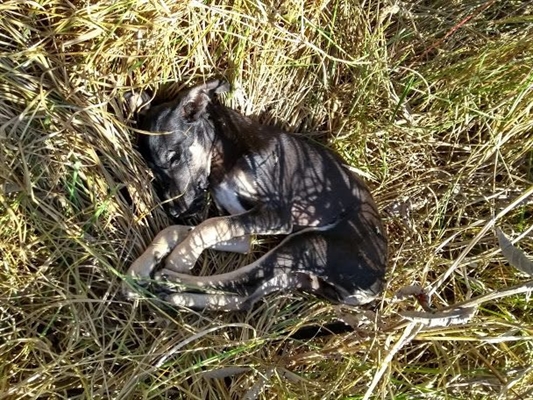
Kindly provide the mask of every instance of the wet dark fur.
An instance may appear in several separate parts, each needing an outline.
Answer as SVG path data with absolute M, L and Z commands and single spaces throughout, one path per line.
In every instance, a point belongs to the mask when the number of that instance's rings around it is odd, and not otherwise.
M 332 151 L 271 127 L 260 125 L 215 101 L 214 94 L 227 90 L 223 84 L 212 82 L 183 92 L 172 102 L 149 108 L 139 115 L 139 129 L 164 134 L 140 136 L 139 148 L 153 172 L 160 187 L 160 195 L 167 201 L 174 217 L 194 212 L 204 199 L 206 190 L 210 191 L 219 209 L 232 215 L 207 219 L 192 231 L 167 260 L 163 271 L 155 276 L 159 279 L 168 279 L 183 285 L 185 289 L 165 297 L 172 303 L 199 309 L 215 309 L 232 310 L 245 309 L 266 294 L 282 289 L 298 289 L 308 291 L 335 302 L 357 305 L 370 301 L 381 292 L 387 261 L 387 241 L 379 214 L 366 184 L 342 165 L 343 160 Z M 223 241 L 249 234 L 286 234 L 286 240 L 252 264 L 225 274 L 202 277 L 188 275 L 187 269 L 192 267 L 201 251 Z

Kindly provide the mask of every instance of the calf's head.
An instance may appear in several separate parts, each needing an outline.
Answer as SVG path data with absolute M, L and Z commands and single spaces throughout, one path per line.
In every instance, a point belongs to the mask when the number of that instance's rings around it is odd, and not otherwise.
M 138 139 L 138 148 L 142 155 L 153 172 L 157 182 L 157 190 L 160 197 L 166 201 L 170 214 L 175 217 L 194 214 L 202 204 L 208 184 L 208 177 L 210 172 L 211 154 L 215 132 L 214 126 L 208 117 L 207 108 L 215 94 L 227 91 L 229 86 L 218 81 L 213 81 L 208 83 L 180 92 L 174 100 L 156 106 L 144 105 L 137 114 L 138 129 L 145 132 L 140 132 Z M 144 92 L 141 96 L 144 102 L 151 98 Z

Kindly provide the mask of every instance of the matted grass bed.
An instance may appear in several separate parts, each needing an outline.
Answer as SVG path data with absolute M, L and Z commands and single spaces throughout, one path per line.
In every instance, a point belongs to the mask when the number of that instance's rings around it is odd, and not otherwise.
M 372 399 L 525 399 L 533 397 L 533 319 L 527 286 L 520 286 L 517 295 L 502 291 L 532 279 L 505 261 L 493 228 L 498 226 L 524 255 L 533 255 L 533 115 L 533 5 L 528 1 L 465 0 L 461 1 L 273 1 L 89 0 L 3 0 L 0 11 L 0 399 Z M 171 309 L 149 297 L 130 303 L 120 293 L 121 276 L 159 230 L 170 223 L 152 189 L 150 173 L 136 151 L 134 133 L 128 129 L 121 103 L 122 94 L 132 89 L 178 87 L 201 82 L 214 77 L 225 77 L 234 87 L 224 102 L 259 120 L 310 135 L 341 153 L 368 181 L 383 214 L 390 240 L 389 284 L 381 300 L 366 310 L 344 309 L 305 295 L 284 293 L 266 298 L 249 313 L 215 314 Z M 432 306 L 440 309 L 483 296 L 472 318 L 438 327 L 402 318 L 401 313 L 423 310 L 413 298 L 396 301 L 393 294 L 408 285 L 419 285 L 432 295 Z M 252 255 L 241 257 L 210 252 L 196 274 L 230 270 L 262 253 L 270 241 L 258 238 Z M 340 317 L 355 326 L 353 332 L 301 341 L 288 337 L 299 328 L 333 321 Z

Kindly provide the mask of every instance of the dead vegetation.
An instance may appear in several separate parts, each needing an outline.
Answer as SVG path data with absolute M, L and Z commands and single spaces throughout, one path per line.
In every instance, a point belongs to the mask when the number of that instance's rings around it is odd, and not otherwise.
M 0 10 L 0 399 L 143 399 L 338 398 L 525 399 L 533 397 L 533 318 L 528 306 L 530 291 L 481 302 L 474 317 L 458 325 L 431 327 L 401 319 L 398 313 L 422 310 L 414 300 L 392 301 L 397 290 L 417 284 L 431 292 L 434 307 L 442 308 L 529 281 L 527 276 L 509 265 L 502 254 L 493 227 L 498 226 L 526 254 L 533 254 L 532 225 L 533 133 L 533 5 L 521 0 L 409 1 L 234 1 L 230 2 L 110 0 L 106 1 L 4 0 Z M 386 219 L 391 253 L 388 288 L 374 313 L 340 309 L 310 297 L 293 294 L 273 297 L 247 314 L 207 315 L 170 309 L 150 299 L 132 304 L 120 297 L 120 277 L 160 229 L 170 224 L 151 190 L 149 173 L 134 148 L 134 136 L 128 129 L 118 101 L 126 90 L 148 87 L 157 89 L 169 83 L 183 85 L 223 76 L 235 86 L 226 102 L 254 117 L 322 138 L 367 178 Z M 289 334 L 304 325 L 325 323 L 340 315 L 358 329 L 351 333 L 305 341 L 288 339 Z M 204 259 L 203 269 L 232 269 L 242 259 L 212 254 Z

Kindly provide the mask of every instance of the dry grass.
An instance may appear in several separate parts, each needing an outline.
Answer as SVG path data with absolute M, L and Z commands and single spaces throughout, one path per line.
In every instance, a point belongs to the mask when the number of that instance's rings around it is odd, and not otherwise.
M 432 290 L 435 306 L 444 306 L 528 280 L 504 261 L 491 226 L 496 223 L 528 254 L 533 254 L 531 196 L 512 204 L 531 188 L 533 177 L 533 6 L 526 0 L 402 1 L 235 1 L 214 5 L 208 1 L 146 0 L 68 1 L 52 0 L 4 0 L 0 5 L 0 353 L 0 399 L 129 399 L 352 398 L 525 399 L 533 397 L 533 317 L 524 294 L 484 303 L 471 323 L 443 328 L 426 328 L 400 321 L 397 312 L 418 307 L 413 301 L 392 302 L 394 292 L 405 285 L 419 284 Z M 287 340 L 288 333 L 301 326 L 335 319 L 338 308 L 299 294 L 273 297 L 248 314 L 206 315 L 169 309 L 149 299 L 131 305 L 119 296 L 120 276 L 158 230 L 169 224 L 149 186 L 150 176 L 132 144 L 134 135 L 126 128 L 118 100 L 126 90 L 148 86 L 156 89 L 165 84 L 198 82 L 213 76 L 224 76 L 236 87 L 228 103 L 265 121 L 280 123 L 291 131 L 316 132 L 366 175 L 386 219 L 391 245 L 389 284 L 375 319 L 352 333 L 307 341 Z M 204 269 L 230 269 L 242 259 L 213 256 L 204 260 Z M 358 311 L 349 309 L 345 318 L 356 319 Z

